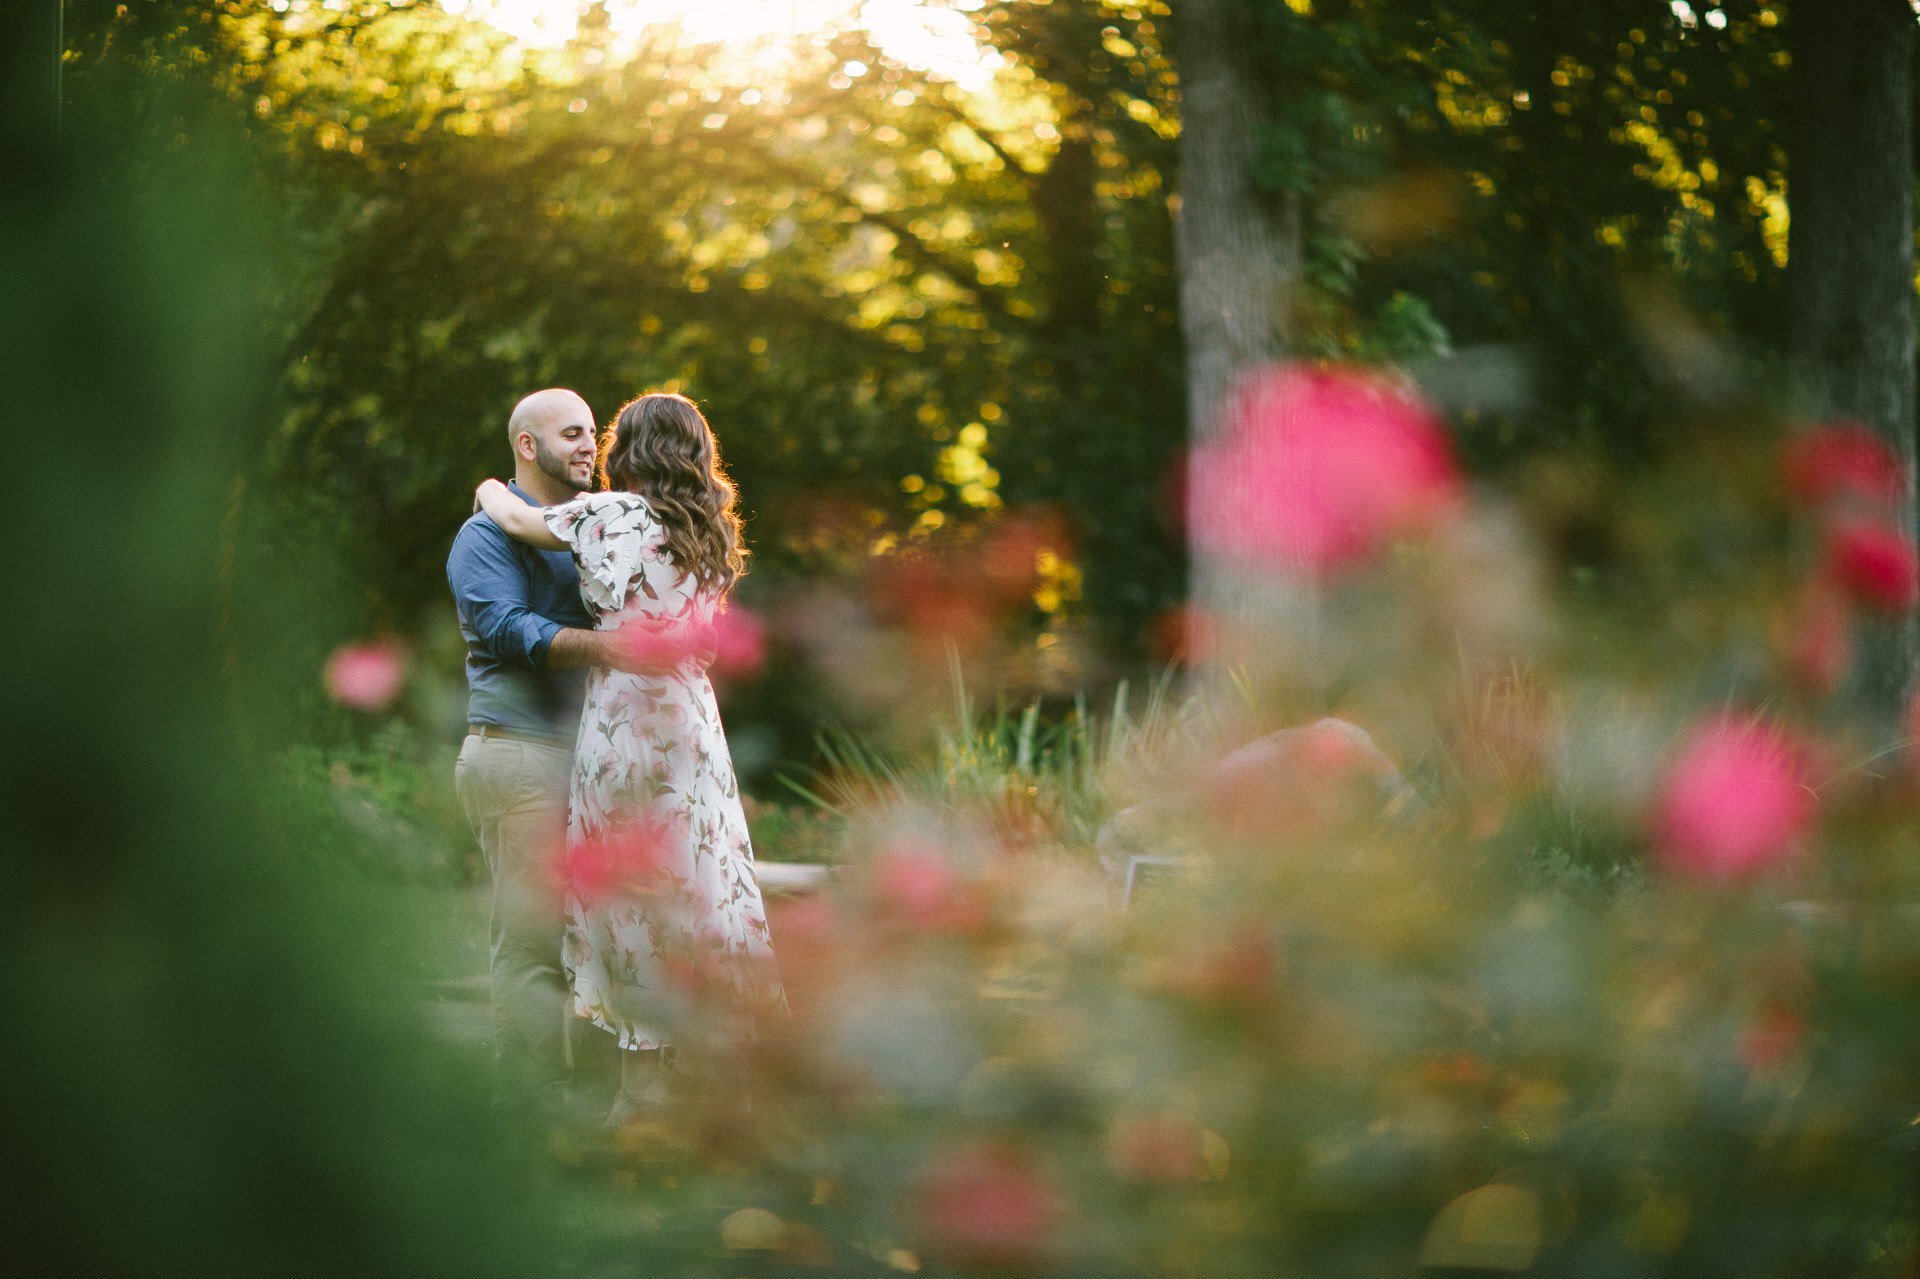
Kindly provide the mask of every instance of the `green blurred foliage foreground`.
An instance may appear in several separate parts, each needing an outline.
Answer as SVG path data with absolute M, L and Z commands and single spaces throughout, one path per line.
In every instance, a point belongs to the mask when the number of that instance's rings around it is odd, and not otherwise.
M 1920 927 L 1912 913 L 1920 781 L 1909 753 L 1872 757 L 1825 721 L 1775 623 L 1811 558 L 1764 440 L 1650 449 L 1634 479 L 1599 495 L 1565 479 L 1599 454 L 1547 459 L 1531 475 L 1562 523 L 1479 492 L 1454 533 L 1397 547 L 1321 599 L 1312 627 L 1286 632 L 1281 667 L 1234 689 L 1127 696 L 1048 719 L 953 706 L 942 644 L 868 635 L 917 674 L 878 699 L 915 718 L 945 707 L 950 728 L 918 757 L 830 734 L 817 772 L 797 779 L 830 817 L 834 886 L 777 904 L 772 926 L 794 1012 L 750 1040 L 687 991 L 676 1099 L 656 1120 L 607 1135 L 588 1119 L 531 1130 L 487 1111 L 483 1050 L 444 1006 L 482 925 L 458 905 L 458 833 L 432 783 L 432 681 L 413 719 L 325 739 L 315 656 L 363 627 L 366 598 L 305 566 L 286 530 L 365 512 L 356 498 L 262 513 L 261 448 L 438 495 L 404 518 L 424 542 L 486 454 L 411 436 L 383 463 L 366 434 L 330 453 L 316 422 L 356 412 L 336 381 L 284 418 L 283 285 L 302 271 L 350 282 L 351 263 L 286 256 L 255 127 L 206 82 L 206 48 L 156 5 L 76 82 L 58 150 L 30 98 L 8 102 L 1 218 L 8 258 L 0 367 L 25 438 L 10 507 L 16 597 L 36 611 L 90 615 L 9 627 L 16 755 L 6 783 L 17 854 L 5 863 L 5 1262 L 17 1274 L 1150 1275 L 1911 1275 L 1920 1245 Z M 1688 723 L 1725 705 L 1786 724 L 1811 746 L 1801 819 L 1736 874 L 1689 874 L 1650 819 Z M 1427 799 L 1421 813 L 1384 820 L 1329 756 L 1308 797 L 1230 794 L 1213 771 L 1226 747 L 1327 710 L 1367 723 Z M 1188 868 L 1124 909 L 1090 842 L 1117 809 L 1143 807 L 1153 846 L 1184 850 Z M 464 400 L 463 375 L 413 388 L 445 416 L 370 415 L 466 430 L 538 368 L 514 363 L 487 394 Z M 418 317 L 379 319 L 342 296 L 312 331 L 328 342 L 430 340 Z M 1632 569 L 1633 599 L 1556 570 L 1575 524 Z M 354 357 L 341 367 L 387 397 L 425 365 Z M 849 386 L 796 354 L 795 394 L 913 396 Z M 607 398 L 665 369 L 609 362 Z M 897 585 L 940 600 L 949 566 Z M 973 367 L 923 363 L 970 397 Z M 1735 392 L 1675 417 L 1732 413 Z

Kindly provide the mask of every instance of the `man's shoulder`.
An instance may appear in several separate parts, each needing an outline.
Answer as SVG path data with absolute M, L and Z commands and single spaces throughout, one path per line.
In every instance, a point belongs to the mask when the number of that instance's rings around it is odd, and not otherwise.
M 516 560 L 512 539 L 493 521 L 482 512 L 476 512 L 465 520 L 456 532 L 449 551 L 449 569 L 454 568 L 464 561 L 485 560 L 491 561 Z

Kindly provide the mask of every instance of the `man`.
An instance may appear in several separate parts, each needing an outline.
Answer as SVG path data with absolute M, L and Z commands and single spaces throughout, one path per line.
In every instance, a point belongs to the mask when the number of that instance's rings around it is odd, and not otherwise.
M 485 857 L 492 881 L 489 978 L 494 1020 L 495 1101 L 508 1108 L 551 1110 L 563 1100 L 569 1074 L 567 984 L 561 965 L 562 923 L 551 860 L 564 844 L 570 763 L 584 689 L 584 668 L 597 665 L 653 673 L 623 650 L 616 633 L 596 631 L 581 599 L 576 569 L 568 552 L 536 550 L 510 538 L 485 515 L 477 512 L 460 528 L 446 565 L 467 650 L 468 730 L 456 770 L 456 791 Z M 534 507 L 562 503 L 591 488 L 596 458 L 596 425 L 586 401 L 571 391 L 550 388 L 525 397 L 512 412 L 507 433 L 516 463 L 510 489 Z

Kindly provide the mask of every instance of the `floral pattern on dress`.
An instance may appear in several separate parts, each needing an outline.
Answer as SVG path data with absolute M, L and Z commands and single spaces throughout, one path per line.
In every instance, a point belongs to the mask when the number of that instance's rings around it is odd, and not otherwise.
M 662 1017 L 698 992 L 731 1000 L 746 1016 L 784 1007 L 742 805 L 713 690 L 702 666 L 690 659 L 668 676 L 643 676 L 597 667 L 590 672 L 571 778 L 568 841 L 572 849 L 650 831 L 656 872 L 645 888 L 590 902 L 568 893 L 563 953 L 576 1014 L 617 1035 L 621 1048 L 640 1050 L 664 1045 Z M 614 492 L 591 494 L 544 510 L 547 527 L 570 546 L 579 569 L 583 598 L 601 630 L 632 625 L 663 631 L 712 622 L 720 598 L 675 566 L 664 544 L 664 531 L 643 496 Z

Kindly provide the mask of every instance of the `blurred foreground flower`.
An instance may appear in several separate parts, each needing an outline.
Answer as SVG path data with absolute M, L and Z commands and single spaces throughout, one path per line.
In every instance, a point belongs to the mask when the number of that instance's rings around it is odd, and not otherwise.
M 680 619 L 665 621 L 630 620 L 615 632 L 629 657 L 639 665 L 665 671 L 688 659 L 707 662 L 709 672 L 716 680 L 745 679 L 758 674 L 766 661 L 767 625 L 759 615 L 735 603 L 716 615 L 711 625 Z
M 913 1216 L 928 1253 L 959 1265 L 1013 1268 L 1034 1266 L 1050 1251 L 1061 1206 L 1055 1190 L 1021 1151 L 1006 1145 L 985 1143 L 951 1150 L 917 1180 L 912 1199 Z
M 589 907 L 623 892 L 644 891 L 669 864 L 669 849 L 673 846 L 660 822 L 638 822 L 610 832 L 601 837 L 570 842 L 554 861 L 553 872 L 559 886 Z
M 715 616 L 713 632 L 713 660 L 711 672 L 716 678 L 727 680 L 746 679 L 757 675 L 765 664 L 767 647 L 767 629 L 765 621 L 756 613 L 737 604 L 731 604 Z
M 1920 596 L 1920 561 L 1911 542 L 1897 530 L 1871 519 L 1849 518 L 1836 521 L 1828 530 L 1823 568 L 1827 577 L 1858 604 L 1883 612 L 1896 614 L 1909 609 Z
M 1667 768 L 1657 802 L 1655 822 L 1656 855 L 1673 871 L 1694 877 L 1722 881 L 1766 871 L 1788 860 L 1812 823 L 1817 800 L 1805 782 L 1805 749 L 1782 731 L 1759 721 L 1720 715 L 1700 723 L 1689 734 Z
M 404 652 L 399 644 L 391 641 L 375 641 L 343 646 L 335 650 L 324 665 L 323 680 L 328 693 L 338 702 L 361 711 L 379 711 L 391 704 L 403 685 L 406 671 Z
M 918 931 L 940 934 L 975 932 L 985 924 L 988 911 L 978 887 L 959 878 L 944 852 L 934 846 L 902 842 L 883 848 L 873 861 L 872 886 L 876 906 L 888 917 L 898 919 Z
M 1430 527 L 1460 502 L 1463 482 L 1437 415 L 1409 392 L 1380 376 L 1352 369 L 1319 369 L 1290 364 L 1258 374 L 1239 392 L 1224 437 L 1195 451 L 1190 463 L 1190 518 L 1197 541 L 1207 549 L 1235 560 L 1285 564 L 1309 573 L 1337 572 L 1366 562 L 1397 537 Z
M 1897 501 L 1901 490 L 1899 461 L 1891 448 L 1865 427 L 1850 422 L 1816 429 L 1791 441 L 1782 454 L 1782 473 L 1789 495 L 1802 504 L 1817 507 L 1840 499 L 1879 506 Z

